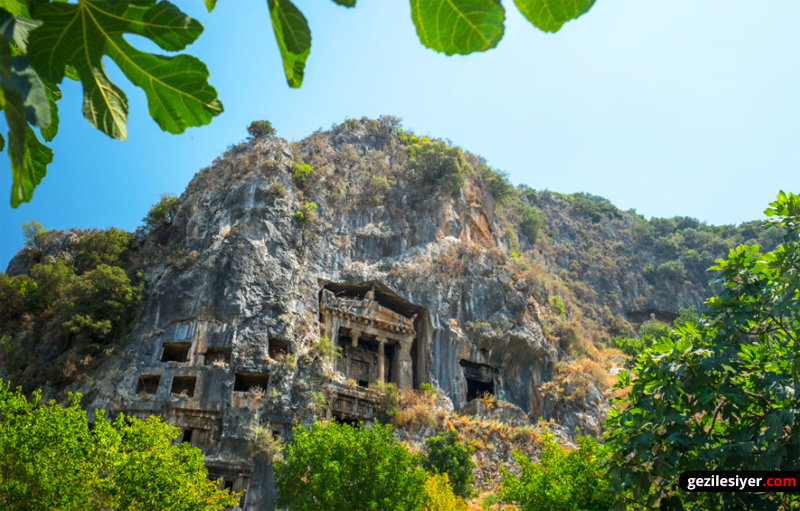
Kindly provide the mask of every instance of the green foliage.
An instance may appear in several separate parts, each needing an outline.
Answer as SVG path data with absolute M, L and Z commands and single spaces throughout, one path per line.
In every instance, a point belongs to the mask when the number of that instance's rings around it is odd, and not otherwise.
M 24 243 L 25 247 L 38 247 L 37 241 L 39 237 L 47 233 L 42 223 L 34 219 L 27 222 L 22 223 L 22 227 Z
M 446 474 L 451 482 L 454 494 L 463 498 L 469 498 L 473 492 L 472 486 L 474 463 L 471 456 L 474 449 L 463 445 L 459 439 L 457 431 L 449 430 L 441 435 L 429 438 L 425 441 L 427 450 L 426 456 L 422 460 L 422 465 L 425 469 L 434 474 Z
M 309 347 L 309 351 L 314 357 L 331 358 L 341 358 L 341 348 L 335 345 L 331 339 L 326 335 L 323 335 Z
M 432 474 L 424 483 L 425 499 L 424 511 L 469 511 L 469 507 L 463 499 L 455 495 L 452 487 L 449 482 L 447 474 Z
M 463 179 L 468 173 L 470 168 L 462 152 L 459 148 L 451 146 L 440 140 L 431 140 L 426 137 L 414 142 L 408 146 L 408 168 L 411 172 L 411 179 L 419 184 L 424 188 L 430 188 L 447 192 L 453 192 L 460 189 L 464 183 Z
M 646 263 L 643 269 L 643 276 L 649 283 L 654 284 L 656 283 L 656 266 L 652 263 Z
M 113 138 L 126 139 L 127 101 L 125 94 L 108 77 L 102 64 L 103 55 L 107 55 L 134 84 L 142 88 L 147 96 L 150 114 L 163 130 L 173 133 L 182 133 L 187 127 L 204 125 L 222 111 L 222 105 L 216 98 L 216 91 L 206 83 L 208 71 L 202 62 L 188 55 L 169 57 L 141 52 L 129 44 L 122 34 L 133 34 L 146 37 L 166 51 L 180 51 L 195 40 L 202 31 L 202 26 L 168 2 L 145 6 L 126 2 L 82 1 L 76 4 L 47 3 L 35 6 L 31 14 L 43 24 L 30 34 L 28 55 L 34 67 L 42 78 L 53 83 L 61 83 L 68 65 L 73 66 L 84 88 L 84 113 L 91 124 Z
M 148 511 L 167 509 L 179 511 L 218 510 L 238 504 L 238 495 L 219 490 L 216 483 L 208 480 L 201 451 L 186 443 L 170 444 L 181 432 L 153 417 L 144 421 L 119 415 L 113 422 L 105 418 L 102 410 L 95 413 L 92 428 L 80 404 L 80 394 L 71 394 L 70 404 L 65 408 L 55 402 L 40 402 L 42 392 L 36 391 L 29 402 L 19 390 L 12 392 L 9 384 L 0 381 L 0 467 L 0 508 L 9 511 L 26 511 L 34 509 L 94 510 L 117 509 Z
M 672 330 L 669 325 L 658 321 L 649 321 L 640 326 L 638 332 L 641 339 L 643 340 L 645 347 L 649 347 L 659 340 L 663 337 L 667 337 L 670 335 Z
M 539 463 L 533 463 L 524 455 L 516 451 L 513 456 L 520 466 L 520 477 L 514 476 L 504 468 L 499 494 L 501 501 L 518 505 L 521 511 L 607 511 L 613 504 L 612 496 L 607 492 L 605 470 L 603 465 L 609 454 L 605 446 L 599 445 L 592 437 L 578 437 L 579 450 L 568 450 L 560 447 L 551 434 L 545 432 Z
M 485 188 L 492 196 L 495 202 L 502 205 L 507 203 L 519 195 L 516 189 L 509 180 L 507 172 L 495 170 L 488 166 L 485 162 L 481 162 L 478 167 L 478 171 L 482 178 Z
M 293 179 L 296 185 L 300 186 L 301 183 L 305 183 L 307 181 L 308 177 L 314 170 L 311 166 L 305 163 L 301 162 L 295 162 L 293 165 Z
M 270 464 L 279 459 L 281 451 L 283 445 L 280 436 L 273 435 L 273 430 L 268 422 L 251 428 L 249 440 L 254 453 L 267 463 Z
M 63 324 L 63 328 L 74 335 L 79 344 L 95 349 L 108 344 L 109 340 L 118 339 L 127 332 L 132 318 L 132 314 L 141 293 L 140 288 L 135 291 L 128 276 L 121 268 L 101 264 L 96 268 L 73 279 L 65 291 L 66 298 L 60 304 L 67 319 Z
M 79 273 L 84 273 L 92 270 L 102 264 L 113 266 L 124 266 L 128 264 L 130 251 L 136 243 L 135 236 L 131 233 L 111 227 L 112 228 L 82 237 L 76 246 L 75 267 Z
M 0 318 L 4 323 L 15 320 L 32 311 L 36 297 L 38 285 L 36 281 L 27 275 L 19 275 L 11 277 L 4 273 L 0 273 Z
M 605 198 L 581 192 L 573 194 L 567 196 L 567 198 L 572 205 L 574 210 L 587 217 L 594 223 L 599 223 L 602 219 L 604 215 L 610 218 L 620 218 L 621 214 L 619 210 Z
M 180 205 L 180 199 L 174 195 L 166 195 L 161 197 L 159 201 L 152 205 L 147 215 L 141 220 L 144 224 L 144 232 L 146 234 L 160 227 L 170 225 Z
M 14 339 L 7 335 L 0 337 L 0 358 L 3 362 L 4 369 L 8 374 L 13 373 L 18 370 L 24 368 L 27 362 L 27 354 Z
M 275 464 L 277 506 L 295 511 L 316 511 L 322 509 L 345 511 L 379 510 L 386 511 L 410 511 L 421 510 L 425 500 L 424 482 L 428 476 L 417 464 L 417 460 L 395 439 L 390 425 L 378 425 L 368 428 L 356 428 L 331 422 L 317 422 L 308 427 L 295 426 L 292 442 L 283 447 L 283 461 Z
M 304 225 L 311 223 L 316 217 L 317 204 L 313 202 L 306 201 L 303 205 L 301 209 L 296 211 L 293 216 L 297 220 Z
M 614 336 L 611 341 L 612 345 L 613 346 L 619 349 L 626 355 L 635 359 L 645 348 L 643 341 L 639 338 L 619 336 Z
M 559 296 L 553 295 L 550 299 L 557 315 L 562 317 L 565 313 L 565 307 L 563 301 Z
M 535 242 L 541 229 L 546 225 L 547 218 L 541 210 L 535 207 L 531 206 L 520 200 L 516 204 L 516 209 L 520 220 L 520 230 L 528 239 L 531 244 Z
M 659 265 L 656 269 L 656 275 L 657 279 L 678 284 L 682 284 L 686 278 L 687 274 L 685 267 L 682 262 L 676 260 L 672 261 L 668 261 Z
M 277 132 L 270 121 L 266 120 L 258 120 L 253 122 L 248 126 L 247 130 L 249 134 L 252 138 L 258 138 L 266 136 L 274 136 Z
M 800 273 L 800 196 L 782 193 L 765 213 L 784 229 L 784 241 L 772 252 L 759 253 L 757 247 L 744 245 L 732 250 L 727 259 L 720 259 L 715 269 L 721 272 L 716 281 L 723 291 L 706 302 L 709 308 L 697 324 L 686 323 L 669 338 L 664 338 L 636 360 L 636 380 L 626 373 L 619 377 L 618 388 L 632 387 L 630 393 L 621 399 L 621 407 L 612 409 L 607 422 L 607 441 L 613 454 L 610 477 L 612 489 L 643 505 L 668 510 L 699 509 L 788 509 L 798 502 L 794 494 L 768 493 L 686 493 L 678 490 L 678 475 L 687 470 L 798 470 L 800 463 L 800 429 L 795 426 L 800 418 L 800 349 Z
M 127 99 L 124 92 L 111 81 L 105 71 L 103 57 L 111 58 L 134 85 L 142 88 L 147 96 L 150 115 L 165 132 L 182 133 L 187 127 L 205 125 L 223 110 L 215 91 L 207 82 L 208 72 L 204 63 L 186 54 L 170 57 L 143 52 L 135 48 L 124 38 L 124 33 L 146 37 L 165 51 L 181 51 L 201 34 L 202 26 L 167 1 L 157 3 L 94 1 L 81 0 L 77 3 L 45 2 L 32 3 L 30 12 L 24 2 L 4 1 L 0 14 L 0 106 L 5 112 L 9 128 L 9 152 L 13 178 L 11 203 L 13 207 L 31 199 L 33 191 L 46 173 L 46 167 L 52 160 L 52 151 L 39 142 L 31 126 L 40 127 L 46 141 L 52 140 L 58 129 L 57 100 L 62 97 L 58 85 L 65 76 L 83 83 L 83 113 L 91 124 L 113 138 L 127 139 Z
M 515 3 L 520 11 L 531 23 L 544 32 L 557 32 L 563 25 L 563 24 L 584 14 L 594 5 L 595 0 L 554 1 L 551 0 L 515 0 Z
M 673 326 L 676 328 L 680 328 L 686 326 L 688 322 L 695 325 L 699 323 L 700 318 L 695 307 L 691 307 L 687 308 L 680 308 L 679 312 L 679 316 L 673 321 Z
M 493 0 L 433 0 L 427 1 L 411 0 L 411 14 L 419 39 L 424 46 L 447 55 L 462 54 L 484 51 L 495 47 L 503 36 L 504 30 L 505 10 L 501 4 Z
M 287 81 L 290 87 L 299 88 L 303 81 L 305 63 L 310 53 L 311 47 L 311 33 L 306 19 L 297 7 L 289 0 L 268 0 L 267 3 L 274 32 L 281 55 Z

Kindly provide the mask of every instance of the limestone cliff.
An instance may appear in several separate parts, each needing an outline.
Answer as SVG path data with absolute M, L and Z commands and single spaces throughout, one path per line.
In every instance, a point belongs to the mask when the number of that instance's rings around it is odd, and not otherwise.
M 248 441 L 253 426 L 266 423 L 278 434 L 289 436 L 292 423 L 326 415 L 348 421 L 372 420 L 384 413 L 379 396 L 366 388 L 375 378 L 415 387 L 430 383 L 451 401 L 440 404 L 448 415 L 485 391 L 517 406 L 529 420 L 552 419 L 566 431 L 599 434 L 608 403 L 609 373 L 622 364 L 621 354 L 606 347 L 611 336 L 633 332 L 630 321 L 646 320 L 651 312 L 667 319 L 682 307 L 700 307 L 710 292 L 702 272 L 688 271 L 669 281 L 653 270 L 665 262 L 664 254 L 636 228 L 644 221 L 631 212 L 585 212 L 570 197 L 524 189 L 519 199 L 497 203 L 480 159 L 466 152 L 462 187 L 425 179 L 408 166 L 409 146 L 421 140 L 399 130 L 394 119 L 348 121 L 296 143 L 273 137 L 257 138 L 232 148 L 211 166 L 199 172 L 180 197 L 180 206 L 171 222 L 153 230 L 143 242 L 144 300 L 125 345 L 95 361 L 89 377 L 47 389 L 52 395 L 67 390 L 83 391 L 87 406 L 143 416 L 158 414 L 179 425 L 204 452 L 211 472 L 248 491 L 246 509 L 271 509 L 271 467 L 255 461 Z M 546 222 L 537 233 L 521 228 L 520 201 L 543 212 Z M 79 234 L 69 233 L 51 238 L 50 253 L 68 255 Z M 8 274 L 26 273 L 40 255 L 27 252 L 12 260 Z M 0 376 L 21 379 L 42 370 L 32 355 L 27 368 Z M 19 343 L 67 347 L 32 339 L 48 333 L 32 330 L 19 335 Z M 344 357 L 333 361 L 323 339 L 340 348 Z

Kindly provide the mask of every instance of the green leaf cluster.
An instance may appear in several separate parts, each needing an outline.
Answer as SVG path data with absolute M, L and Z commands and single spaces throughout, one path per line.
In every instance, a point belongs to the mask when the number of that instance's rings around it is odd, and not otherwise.
M 409 179 L 425 190 L 432 191 L 442 191 L 446 193 L 451 193 L 462 188 L 464 184 L 464 179 L 472 170 L 460 148 L 452 146 L 441 140 L 432 140 L 427 137 L 419 138 L 414 137 L 408 147 L 408 157 L 407 168 L 410 173 Z
M 283 448 L 283 461 L 275 464 L 277 506 L 295 511 L 316 511 L 322 509 L 345 511 L 379 510 L 384 511 L 410 511 L 421 510 L 425 502 L 424 484 L 428 476 L 415 459 L 395 438 L 390 425 L 377 425 L 367 428 L 357 428 L 332 422 L 317 422 L 308 427 L 295 426 L 292 441 Z
M 516 504 L 521 511 L 607 511 L 614 503 L 614 498 L 607 490 L 605 462 L 609 455 L 608 448 L 599 444 L 591 437 L 578 437 L 579 450 L 568 450 L 559 446 L 552 435 L 546 432 L 542 438 L 543 444 L 538 463 L 534 463 L 526 456 L 517 451 L 513 455 L 520 467 L 520 476 L 513 475 L 506 468 L 501 469 L 503 476 L 498 496 L 503 502 Z
M 800 274 L 800 195 L 781 193 L 766 211 L 772 224 L 780 226 L 784 233 L 782 243 L 771 251 L 760 253 L 758 246 L 743 245 L 731 250 L 727 258 L 718 260 L 716 284 L 723 290 L 707 302 L 708 310 L 697 324 L 686 321 L 669 337 L 664 337 L 639 357 L 633 370 L 637 378 L 622 374 L 617 388 L 632 388 L 608 416 L 606 441 L 612 448 L 611 489 L 644 506 L 666 509 L 787 509 L 799 502 L 794 494 L 716 493 L 683 493 L 678 490 L 678 474 L 688 470 L 798 470 L 800 466 L 800 393 Z
M 143 421 L 120 414 L 112 421 L 105 417 L 103 411 L 96 411 L 91 424 L 80 406 L 81 394 L 71 394 L 69 406 L 63 407 L 54 401 L 42 402 L 40 390 L 35 392 L 29 402 L 19 389 L 12 392 L 8 383 L 0 381 L 0 476 L 0 508 L 9 511 L 27 511 L 35 509 L 91 510 L 122 509 L 133 511 L 153 511 L 167 509 L 177 511 L 211 511 L 237 505 L 240 496 L 219 489 L 216 482 L 208 480 L 201 451 L 186 443 L 172 444 L 181 432 L 154 417 Z
M 156 229 L 170 225 L 175 216 L 180 205 L 180 199 L 174 195 L 165 195 L 156 203 L 152 205 L 147 214 L 142 220 L 143 224 L 143 235 L 145 236 Z
M 74 248 L 74 258 L 48 258 L 32 267 L 28 275 L 0 275 L 0 332 L 16 340 L 27 328 L 26 324 L 32 321 L 48 328 L 51 335 L 62 340 L 69 339 L 71 348 L 87 354 L 95 354 L 123 339 L 128 332 L 141 300 L 143 288 L 140 273 L 132 261 L 132 255 L 138 251 L 138 240 L 130 233 L 113 228 L 83 236 Z M 17 344 L 13 339 L 9 343 Z
M 447 432 L 430 438 L 426 440 L 426 454 L 422 461 L 422 466 L 428 471 L 434 474 L 446 474 L 452 486 L 452 490 L 455 495 L 464 498 L 470 498 L 473 493 L 472 483 L 475 464 L 472 459 L 474 448 L 465 446 L 458 438 L 458 433 L 454 430 L 448 430 Z
M 253 122 L 248 126 L 247 130 L 249 134 L 252 138 L 258 138 L 266 136 L 274 136 L 277 132 L 270 121 L 266 120 L 258 120 Z
M 5 0 L 0 6 L 0 108 L 4 111 L 9 128 L 8 147 L 13 179 L 11 202 L 13 208 L 31 199 L 35 187 L 40 183 L 53 156 L 51 150 L 39 141 L 32 127 L 38 127 L 45 141 L 51 141 L 58 131 L 58 111 L 56 101 L 62 97 L 58 85 L 65 77 L 81 82 L 83 89 L 83 114 L 91 124 L 113 138 L 125 140 L 127 136 L 128 101 L 125 94 L 106 74 L 102 58 L 109 57 L 133 84 L 146 92 L 150 116 L 168 133 L 182 133 L 186 128 L 208 124 L 212 118 L 222 112 L 222 104 L 216 99 L 216 91 L 207 83 L 208 71 L 202 62 L 188 55 L 164 56 L 140 51 L 127 41 L 123 35 L 132 34 L 147 38 L 166 51 L 180 51 L 196 40 L 203 27 L 166 0 L 157 2 L 95 0 L 80 0 L 76 3 L 39 1 L 30 3 L 31 9 L 21 0 Z M 6 145 L 0 137 L 0 150 Z

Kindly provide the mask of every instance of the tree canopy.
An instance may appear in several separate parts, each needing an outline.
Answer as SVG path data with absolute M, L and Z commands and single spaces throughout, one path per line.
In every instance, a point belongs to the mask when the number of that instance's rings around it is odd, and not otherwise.
M 277 506 L 297 511 L 313 511 L 324 509 L 347 511 L 404 511 L 421 510 L 425 502 L 425 490 L 426 472 L 419 466 L 415 457 L 393 437 L 391 425 L 377 425 L 367 428 L 358 428 L 333 422 L 317 422 L 308 427 L 299 426 L 295 427 L 292 442 L 283 447 L 283 461 L 275 464 L 276 487 L 278 494 Z
M 131 511 L 152 511 L 168 509 L 175 511 L 219 510 L 238 503 L 240 495 L 219 489 L 216 482 L 208 480 L 201 451 L 186 443 L 172 444 L 181 432 L 154 417 L 143 421 L 120 414 L 112 422 L 100 410 L 94 414 L 94 422 L 90 423 L 80 406 L 81 394 L 72 394 L 70 404 L 65 408 L 53 401 L 41 402 L 41 391 L 34 392 L 30 401 L 18 390 L 12 391 L 8 383 L 0 381 L 0 467 L 0 508 L 9 511 L 27 511 L 35 509 L 88 510 L 124 509 Z
M 784 230 L 783 242 L 771 252 L 760 253 L 757 245 L 743 245 L 731 250 L 727 259 L 717 260 L 719 295 L 707 301 L 709 309 L 696 324 L 688 320 L 639 356 L 631 375 L 622 374 L 617 388 L 631 388 L 609 415 L 607 441 L 612 446 L 611 491 L 624 494 L 643 507 L 667 510 L 702 509 L 788 509 L 799 501 L 795 493 L 688 493 L 678 490 L 678 475 L 688 470 L 800 470 L 800 345 L 800 196 L 781 192 L 765 213 Z

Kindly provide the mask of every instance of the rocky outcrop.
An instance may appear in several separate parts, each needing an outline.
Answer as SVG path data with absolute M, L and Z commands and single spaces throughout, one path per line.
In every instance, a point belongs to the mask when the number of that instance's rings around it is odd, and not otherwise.
M 253 428 L 264 427 L 287 439 L 295 422 L 306 423 L 321 415 L 348 421 L 373 421 L 385 412 L 377 395 L 363 387 L 376 378 L 406 386 L 432 385 L 449 398 L 456 412 L 485 392 L 505 402 L 499 410 L 515 421 L 553 419 L 569 435 L 579 430 L 598 435 L 608 405 L 603 382 L 562 375 L 554 386 L 559 361 L 589 356 L 598 372 L 615 365 L 596 346 L 627 311 L 655 308 L 668 311 L 702 303 L 706 290 L 699 282 L 657 288 L 645 281 L 640 267 L 654 257 L 645 251 L 634 253 L 623 266 L 607 267 L 605 258 L 576 262 L 574 248 L 590 238 L 604 256 L 633 245 L 624 216 L 598 226 L 569 219 L 556 197 L 536 199 L 549 218 L 545 234 L 536 242 L 520 233 L 512 208 L 496 205 L 477 171 L 466 176 L 464 188 L 454 191 L 419 185 L 406 170 L 406 142 L 390 120 L 362 121 L 319 132 L 296 145 L 274 137 L 257 138 L 232 149 L 195 177 L 180 198 L 180 207 L 170 225 L 150 234 L 143 248 L 166 256 L 150 262 L 145 272 L 145 300 L 126 346 L 103 361 L 91 380 L 73 383 L 68 389 L 85 393 L 87 406 L 142 416 L 161 415 L 184 430 L 184 439 L 203 449 L 210 472 L 237 490 L 247 489 L 245 509 L 273 509 L 271 466 L 252 453 Z M 27 272 L 36 258 L 24 251 L 9 264 L 9 274 Z M 53 242 L 53 253 L 66 253 L 75 239 Z M 298 161 L 313 166 L 311 174 L 297 173 Z M 336 347 L 342 349 L 343 363 L 331 359 Z M 466 159 L 476 168 L 480 161 L 469 153 Z

